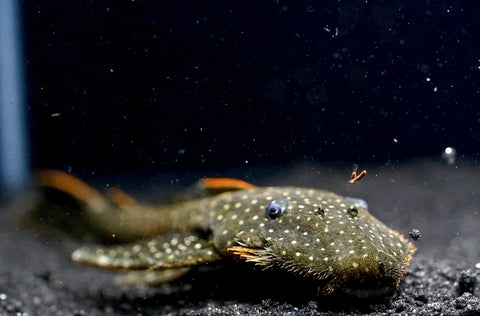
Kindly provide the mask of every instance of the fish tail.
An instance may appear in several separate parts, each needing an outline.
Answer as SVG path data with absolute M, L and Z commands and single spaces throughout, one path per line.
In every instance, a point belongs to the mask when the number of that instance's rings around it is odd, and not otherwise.
M 34 175 L 36 193 L 35 197 L 22 221 L 28 227 L 47 232 L 56 231 L 62 231 L 73 237 L 79 238 L 92 234 L 92 222 L 91 218 L 96 214 L 102 213 L 106 211 L 111 203 L 96 190 L 79 179 L 65 172 L 49 169 L 44 169 L 37 171 Z

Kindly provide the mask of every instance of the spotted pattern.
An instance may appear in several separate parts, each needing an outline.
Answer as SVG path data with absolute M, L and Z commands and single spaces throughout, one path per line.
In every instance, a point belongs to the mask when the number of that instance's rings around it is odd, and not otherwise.
M 172 233 L 157 237 L 151 240 L 120 246 L 109 248 L 96 248 L 82 247 L 73 252 L 72 259 L 79 262 L 90 263 L 111 269 L 157 269 L 178 268 L 192 266 L 206 262 L 216 261 L 220 259 L 218 253 L 211 248 L 211 244 L 207 241 L 193 234 L 186 234 Z
M 314 189 L 291 187 L 270 187 L 243 191 L 228 192 L 170 209 L 171 228 L 174 233 L 160 235 L 153 239 L 124 246 L 105 248 L 80 248 L 72 254 L 74 260 L 106 268 L 117 269 L 160 269 L 190 267 L 228 257 L 257 264 L 265 268 L 282 270 L 304 277 L 318 280 L 321 288 L 320 293 L 330 293 L 338 290 L 353 293 L 389 293 L 397 288 L 402 277 L 416 248 L 401 235 L 386 226 L 358 204 L 353 204 L 350 200 L 331 192 Z M 281 216 L 269 217 L 267 208 L 273 201 L 288 201 Z M 180 211 L 190 216 L 180 216 Z M 152 216 L 151 221 L 158 220 Z

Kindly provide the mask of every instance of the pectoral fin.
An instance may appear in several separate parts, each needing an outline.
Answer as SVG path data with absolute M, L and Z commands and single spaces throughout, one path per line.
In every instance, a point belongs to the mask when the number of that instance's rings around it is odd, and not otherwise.
M 121 246 L 101 247 L 83 247 L 76 250 L 72 253 L 72 259 L 78 262 L 108 269 L 155 270 L 190 267 L 218 260 L 221 258 L 215 249 L 212 243 L 192 233 L 172 233 L 136 243 Z
M 187 273 L 192 269 L 187 267 L 185 268 L 158 270 L 136 271 L 131 271 L 118 275 L 114 280 L 119 284 L 144 284 L 153 286 L 173 281 L 181 277 Z

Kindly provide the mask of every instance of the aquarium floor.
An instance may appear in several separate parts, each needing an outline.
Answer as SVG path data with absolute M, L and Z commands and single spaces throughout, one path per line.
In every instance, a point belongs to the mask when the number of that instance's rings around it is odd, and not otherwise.
M 275 282 L 275 288 L 269 288 L 268 281 L 251 275 L 242 276 L 243 270 L 235 267 L 203 269 L 172 284 L 155 287 L 116 285 L 113 279 L 115 272 L 101 270 L 76 264 L 71 261 L 69 255 L 80 243 L 58 234 L 47 235 L 17 227 L 9 211 L 0 216 L 0 315 L 225 315 L 346 314 L 391 315 L 401 313 L 423 315 L 480 315 L 479 291 L 476 282 L 480 264 L 480 168 L 473 163 L 462 161 L 450 166 L 440 160 L 417 160 L 404 163 L 364 166 L 368 171 L 367 176 L 355 185 L 346 184 L 352 166 L 346 164 L 337 166 L 329 165 L 299 164 L 291 168 L 271 168 L 225 171 L 223 175 L 233 176 L 241 174 L 249 180 L 261 185 L 299 185 L 325 188 L 343 194 L 367 199 L 372 213 L 388 225 L 405 234 L 415 227 L 421 231 L 422 238 L 414 243 L 419 248 L 399 291 L 390 302 L 358 301 L 347 298 L 315 298 L 303 289 L 280 288 L 281 282 Z M 211 176 L 220 176 L 217 172 Z

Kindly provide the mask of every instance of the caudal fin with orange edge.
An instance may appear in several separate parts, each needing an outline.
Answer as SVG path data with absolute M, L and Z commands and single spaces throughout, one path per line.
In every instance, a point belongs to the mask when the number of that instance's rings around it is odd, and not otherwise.
M 43 169 L 35 172 L 35 180 L 40 187 L 52 188 L 70 195 L 80 200 L 88 205 L 93 211 L 100 212 L 104 210 L 108 207 L 109 203 L 98 191 L 81 180 L 67 173 L 61 171 L 50 169 Z

